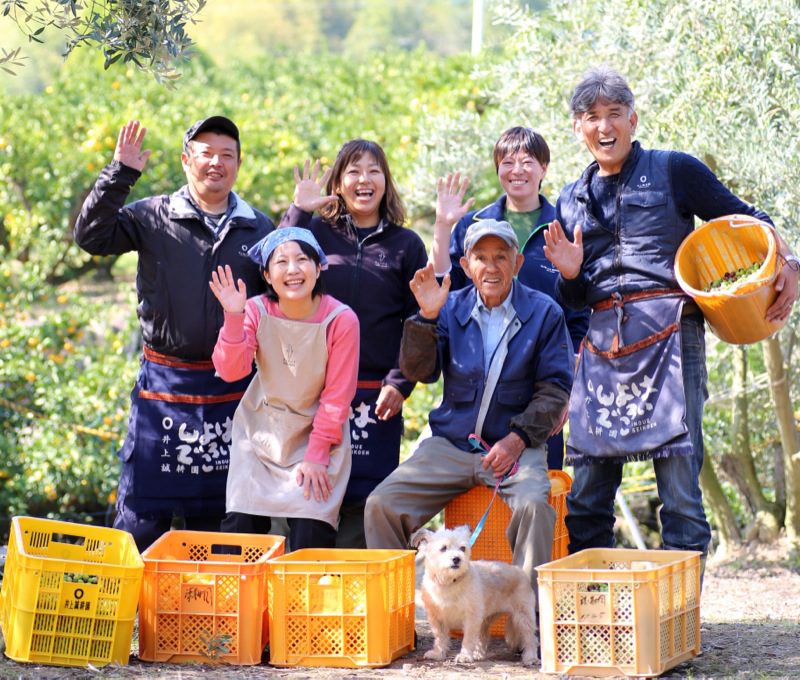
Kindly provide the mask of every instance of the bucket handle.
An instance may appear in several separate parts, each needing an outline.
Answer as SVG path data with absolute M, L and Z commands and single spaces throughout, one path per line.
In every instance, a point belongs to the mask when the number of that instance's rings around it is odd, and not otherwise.
M 728 220 L 730 228 L 736 229 L 751 226 L 763 226 L 763 222 L 751 216 L 743 215 L 736 215 L 730 217 Z

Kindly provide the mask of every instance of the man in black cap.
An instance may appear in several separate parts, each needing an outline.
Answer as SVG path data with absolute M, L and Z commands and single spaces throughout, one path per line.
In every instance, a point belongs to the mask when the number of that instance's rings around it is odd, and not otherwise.
M 274 228 L 270 220 L 231 191 L 241 164 L 239 130 L 229 118 L 214 116 L 196 122 L 185 134 L 181 159 L 187 183 L 173 194 L 148 197 L 125 205 L 126 199 L 145 166 L 151 152 L 141 148 L 147 130 L 132 120 L 121 129 L 112 162 L 104 168 L 83 206 L 75 227 L 75 240 L 80 247 L 95 256 L 138 252 L 137 309 L 144 342 L 140 371 L 132 393 L 128 434 L 119 452 L 122 463 L 114 526 L 131 532 L 142 551 L 171 526 L 174 517 L 182 517 L 188 530 L 217 530 L 225 511 L 225 494 L 232 415 L 251 378 L 227 384 L 214 374 L 211 356 L 224 315 L 209 288 L 212 270 L 229 264 L 235 278 L 243 280 L 252 295 L 264 289 L 258 266 L 247 257 L 247 249 Z

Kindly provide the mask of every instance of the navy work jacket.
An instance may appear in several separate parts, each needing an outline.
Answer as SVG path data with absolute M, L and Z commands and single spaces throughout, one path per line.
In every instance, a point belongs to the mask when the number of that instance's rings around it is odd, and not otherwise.
M 537 383 L 550 383 L 569 394 L 573 378 L 573 353 L 563 314 L 557 303 L 550 297 L 514 281 L 511 302 L 516 313 L 502 342 L 507 342 L 508 351 L 483 424 L 482 436 L 491 446 L 509 433 L 511 419 L 525 411 L 534 397 Z M 463 450 L 472 450 L 466 438 L 474 430 L 485 386 L 486 376 L 481 328 L 474 314 L 477 296 L 474 285 L 449 295 L 446 305 L 440 312 L 437 328 L 437 361 L 434 373 L 425 382 L 434 382 L 444 371 L 442 404 L 431 413 L 429 421 L 433 435 L 444 437 Z

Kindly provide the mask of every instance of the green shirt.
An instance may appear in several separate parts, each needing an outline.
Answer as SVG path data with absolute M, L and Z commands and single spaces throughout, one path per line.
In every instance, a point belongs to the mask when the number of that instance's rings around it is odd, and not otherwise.
M 541 208 L 528 212 L 516 212 L 506 208 L 506 213 L 505 218 L 512 227 L 518 239 L 520 252 L 522 250 L 529 237 L 536 231 L 541 217 L 542 209 Z

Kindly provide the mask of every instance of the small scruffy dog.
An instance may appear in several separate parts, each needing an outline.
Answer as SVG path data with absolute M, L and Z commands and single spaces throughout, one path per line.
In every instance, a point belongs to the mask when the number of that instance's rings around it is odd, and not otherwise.
M 422 600 L 435 637 L 434 647 L 423 655 L 426 659 L 445 660 L 449 648 L 451 628 L 463 630 L 462 648 L 455 658 L 455 663 L 471 663 L 485 658 L 489 640 L 489 627 L 494 619 L 503 614 L 509 615 L 505 636 L 506 642 L 512 651 L 522 650 L 522 664 L 533 665 L 537 659 L 537 644 L 535 620 L 535 596 L 527 576 L 520 567 L 499 562 L 487 561 L 470 561 L 470 530 L 467 525 L 453 529 L 443 529 L 433 532 L 422 528 L 411 537 L 411 544 L 423 554 L 425 568 L 421 591 Z

